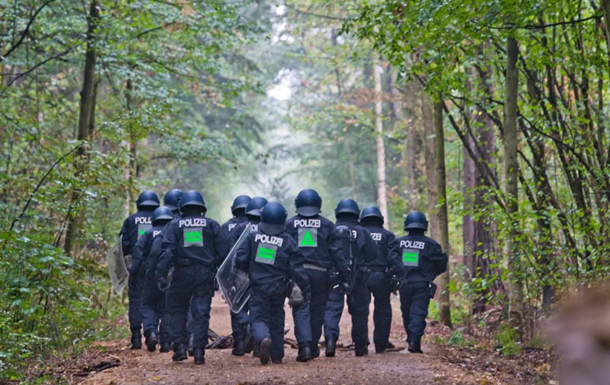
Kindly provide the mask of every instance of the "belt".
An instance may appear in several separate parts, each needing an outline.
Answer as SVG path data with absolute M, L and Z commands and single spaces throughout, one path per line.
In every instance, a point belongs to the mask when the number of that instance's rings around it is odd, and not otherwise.
M 189 258 L 177 258 L 175 261 L 175 266 L 179 268 L 191 266 L 192 265 L 209 266 L 211 266 L 201 261 Z
M 385 266 L 369 266 L 369 269 L 376 272 L 384 272 L 384 274 L 387 270 L 387 267 Z
M 303 266 L 306 269 L 314 270 L 323 272 L 327 272 L 328 271 L 327 268 L 320 266 L 312 264 L 306 263 L 304 263 Z

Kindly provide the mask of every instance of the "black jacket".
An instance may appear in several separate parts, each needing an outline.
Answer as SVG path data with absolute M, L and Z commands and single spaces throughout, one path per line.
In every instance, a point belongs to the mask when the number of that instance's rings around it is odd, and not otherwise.
M 344 226 L 351 232 L 350 243 L 351 252 L 342 247 L 343 252 L 347 259 L 352 259 L 348 262 L 351 270 L 355 263 L 358 269 L 364 268 L 377 258 L 377 245 L 373 240 L 369 231 L 359 224 L 358 220 L 345 219 L 341 219 L 336 222 L 335 226 L 339 232 Z M 347 257 L 350 253 L 352 257 Z
M 431 282 L 439 275 L 447 270 L 448 257 L 443 252 L 439 244 L 434 240 L 424 235 L 407 235 L 397 239 L 404 271 L 408 282 Z
M 246 272 L 249 274 L 252 286 L 261 286 L 273 283 L 277 281 L 291 279 L 296 282 L 304 293 L 310 292 L 309 281 L 308 277 L 303 266 L 304 258 L 295 241 L 288 233 L 284 232 L 276 236 L 266 234 L 261 231 L 254 231 L 248 235 L 246 242 L 237 250 L 235 263 L 237 268 Z
M 372 224 L 363 226 L 370 232 L 371 237 L 376 243 L 378 252 L 377 254 L 377 258 L 373 260 L 369 263 L 370 266 L 374 266 L 391 268 L 395 272 L 401 272 L 403 268 L 401 260 L 401 255 L 398 246 L 398 242 L 395 235 L 391 232 L 380 226 Z
M 227 239 L 229 239 L 229 236 L 232 232 L 238 225 L 247 221 L 247 217 L 244 215 L 240 216 L 235 216 L 230 219 L 223 224 L 222 223 L 222 228 L 225 233 L 226 240 Z
M 341 241 L 337 236 L 334 224 L 326 218 L 319 215 L 312 217 L 305 217 L 297 215 L 287 220 L 286 231 L 293 237 L 305 258 L 306 263 L 317 265 L 329 269 L 335 268 L 342 276 L 346 276 L 349 272 L 347 262 L 342 251 Z
M 161 247 L 164 260 L 178 259 L 190 259 L 210 267 L 216 267 L 220 265 L 228 253 L 228 245 L 221 227 L 216 221 L 199 214 L 185 214 L 181 218 L 172 220 L 163 231 L 163 238 Z M 167 268 L 170 264 L 165 262 L 164 267 Z
M 122 227 L 119 234 L 122 238 L 122 247 L 124 256 L 131 255 L 136 244 L 140 237 L 146 233 L 152 226 L 151 215 L 152 217 L 153 210 L 140 210 L 135 213 L 131 214 L 123 223 Z
M 146 272 L 145 271 L 146 261 L 150 254 L 154 240 L 162 231 L 165 226 L 154 226 L 145 233 L 145 234 L 141 236 L 133 250 L 133 257 L 132 264 L 130 268 L 130 274 L 132 275 Z

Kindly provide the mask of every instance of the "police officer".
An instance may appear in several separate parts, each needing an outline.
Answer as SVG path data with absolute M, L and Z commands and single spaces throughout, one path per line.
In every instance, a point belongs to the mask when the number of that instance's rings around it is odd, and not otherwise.
M 172 189 L 166 193 L 163 199 L 165 206 L 171 209 L 175 218 L 179 218 L 179 203 L 182 196 L 182 191 L 179 189 Z
M 378 251 L 377 257 L 367 265 L 371 271 L 366 284 L 374 297 L 374 330 L 373 337 L 376 353 L 384 353 L 388 345 L 392 319 L 392 310 L 390 300 L 390 293 L 398 288 L 394 283 L 398 283 L 404 274 L 398 248 L 398 243 L 394 234 L 383 228 L 384 218 L 378 207 L 372 206 L 363 209 L 360 215 L 360 223 L 370 232 L 372 239 L 376 242 Z
M 245 229 L 247 225 L 250 225 L 251 231 L 256 231 L 260 222 L 261 210 L 268 202 L 266 198 L 259 196 L 255 196 L 247 203 L 245 212 L 246 216 L 246 221 L 243 222 L 234 227 L 233 231 L 230 232 L 229 237 L 229 243 L 231 247 L 235 244 Z
M 436 286 L 433 282 L 436 277 L 446 271 L 448 259 L 436 241 L 424 235 L 428 228 L 428 222 L 424 214 L 416 211 L 409 214 L 404 221 L 404 228 L 408 235 L 398 238 L 399 248 L 406 279 L 406 283 L 400 287 L 401 308 L 404 326 L 407 333 L 408 350 L 413 353 L 423 353 L 421 349 L 421 339 L 424 333 L 430 300 L 434 295 Z
M 162 235 L 160 235 L 165 225 L 173 219 L 173 214 L 171 209 L 165 206 L 161 206 L 154 211 L 152 215 L 152 228 L 145 233 L 138 241 L 134 249 L 132 269 L 134 272 L 140 269 L 144 270 L 145 280 L 144 278 L 141 310 L 147 349 L 153 353 L 156 349 L 156 345 L 160 342 L 162 351 L 169 351 L 169 343 L 168 320 L 165 304 L 165 293 L 160 291 L 154 278 L 154 271 L 151 267 L 156 266 L 154 259 L 158 256 L 158 251 L 152 252 L 153 244 L 159 249 L 161 244 L 154 240 Z M 161 325 L 159 328 L 159 322 L 161 318 Z
M 295 323 L 295 333 L 299 348 L 298 361 L 302 362 L 310 359 L 319 357 L 320 352 L 318 344 L 321 336 L 330 286 L 330 275 L 333 270 L 339 272 L 343 282 L 347 282 L 349 270 L 342 251 L 340 242 L 335 233 L 334 223 L 321 215 L 322 199 L 316 191 L 311 189 L 305 189 L 298 193 L 295 202 L 297 215 L 287 221 L 287 231 L 295 240 L 305 258 L 304 268 L 308 276 L 311 289 L 311 301 L 293 307 L 293 315 Z
M 310 295 L 309 281 L 303 267 L 304 259 L 294 239 L 285 231 L 287 214 L 285 208 L 277 202 L 272 202 L 263 207 L 261 214 L 261 221 L 258 230 L 250 233 L 247 240 L 237 252 L 236 267 L 248 273 L 251 281 L 250 315 L 252 331 L 255 343 L 260 347 L 260 360 L 263 365 L 268 364 L 270 357 L 273 363 L 281 363 L 284 356 L 284 329 L 285 319 L 284 304 L 289 287 L 287 285 L 290 279 L 294 280 L 300 287 L 307 302 Z
M 180 201 L 181 217 L 169 223 L 164 232 L 162 244 L 162 259 L 157 268 L 157 277 L 161 277 L 161 284 L 167 275 L 170 263 L 175 266 L 172 282 L 167 289 L 167 307 L 170 319 L 170 336 L 174 350 L 173 361 L 181 361 L 187 359 L 187 316 L 191 300 L 194 313 L 192 326 L 194 335 L 194 348 L 193 353 L 195 364 L 203 364 L 208 335 L 211 302 L 214 294 L 214 280 L 216 269 L 227 255 L 228 245 L 220 225 L 215 221 L 205 216 L 207 210 L 203 198 L 198 191 L 186 191 Z
M 234 200 L 231 207 L 231 210 L 233 217 L 223 224 L 222 227 L 227 235 L 232 232 L 236 226 L 247 221 L 246 212 L 246 208 L 251 199 L 248 195 L 238 195 Z
M 248 323 L 248 312 L 247 308 L 236 314 L 230 311 L 232 328 L 233 344 L 232 354 L 238 356 L 244 356 L 246 349 L 246 331 Z M 240 195 L 235 198 L 231 207 L 231 211 L 234 216 L 222 225 L 223 230 L 227 239 L 229 239 L 234 229 L 240 224 L 247 222 L 248 218 L 246 216 L 246 208 L 251 199 L 248 195 Z
M 355 356 L 363 356 L 368 354 L 368 323 L 370 296 L 366 283 L 369 273 L 368 264 L 377 258 L 377 247 L 368 231 L 358 223 L 360 211 L 357 203 L 351 199 L 344 199 L 339 202 L 335 210 L 337 220 L 336 225 L 337 232 L 341 240 L 342 250 L 350 267 L 349 289 L 338 287 L 333 289 L 330 294 L 324 321 L 324 328 L 326 344 L 326 356 L 331 357 L 335 356 L 336 344 L 340 332 L 339 324 L 343 311 L 345 294 L 347 291 L 348 310 L 352 318 L 352 339 L 355 345 Z
M 133 251 L 138 240 L 152 227 L 152 223 L 151 219 L 153 211 L 159 206 L 159 199 L 156 193 L 149 191 L 144 191 L 139 196 L 136 203 L 137 208 L 137 212 L 129 216 L 123 223 L 120 233 L 122 248 L 128 267 L 131 267 L 131 263 Z M 142 297 L 142 287 L 144 279 L 144 272 L 141 270 L 130 270 L 130 275 L 128 285 L 129 311 L 129 321 L 131 333 L 131 349 L 142 349 L 142 344 L 141 335 L 142 315 L 140 310 Z
M 254 349 L 254 355 L 258 357 L 258 346 L 253 346 L 254 341 L 252 335 L 248 333 L 249 317 L 248 313 L 250 309 L 247 302 L 238 314 L 231 312 L 231 319 L 234 342 L 234 346 L 232 350 L 232 354 L 238 356 L 243 356 L 246 352 L 251 353 Z M 260 222 L 261 210 L 268 202 L 264 197 L 257 196 L 250 199 L 247 203 L 245 209 L 246 221 L 237 224 L 230 232 L 228 236 L 229 240 L 229 245 L 232 248 L 248 225 L 251 231 L 257 231 Z

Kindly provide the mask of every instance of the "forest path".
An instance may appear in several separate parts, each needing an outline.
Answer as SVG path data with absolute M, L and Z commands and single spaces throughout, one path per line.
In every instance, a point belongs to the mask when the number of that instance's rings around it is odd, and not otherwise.
M 295 361 L 297 350 L 286 346 L 286 356 L 282 364 L 262 366 L 259 360 L 251 355 L 240 357 L 231 356 L 231 349 L 206 351 L 206 363 L 202 366 L 194 366 L 192 358 L 181 363 L 172 363 L 170 353 L 149 353 L 144 349 L 140 351 L 130 351 L 127 346 L 121 350 L 118 356 L 121 360 L 121 366 L 92 375 L 83 384 L 92 385 L 168 384 L 175 385 L 198 384 L 306 384 L 329 385 L 352 384 L 408 384 L 412 385 L 429 384 L 490 384 L 441 361 L 440 348 L 433 345 L 424 345 L 425 354 L 411 354 L 404 350 L 376 355 L 371 344 L 368 357 L 355 358 L 353 350 L 340 350 L 336 358 L 326 358 L 323 353 L 319 359 L 305 363 L 299 363 Z M 211 329 L 222 335 L 229 335 L 231 330 L 228 306 L 217 296 L 213 303 L 211 319 Z M 405 347 L 405 337 L 397 299 L 393 298 L 394 313 L 391 340 L 397 347 Z M 345 312 L 341 322 L 341 337 L 339 343 L 350 343 L 351 317 Z M 289 337 L 294 338 L 292 331 L 294 326 L 290 309 L 286 307 L 286 328 L 290 328 Z M 372 340 L 372 310 L 369 326 Z

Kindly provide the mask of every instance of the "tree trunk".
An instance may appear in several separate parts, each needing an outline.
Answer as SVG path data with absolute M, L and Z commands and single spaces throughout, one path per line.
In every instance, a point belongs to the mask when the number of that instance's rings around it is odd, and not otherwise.
M 91 0 L 88 20 L 87 41 L 87 46 L 85 58 L 83 85 L 80 95 L 80 105 L 77 141 L 87 141 L 93 132 L 92 127 L 94 123 L 94 119 L 96 99 L 96 76 L 95 72 L 96 68 L 97 54 L 95 45 L 96 31 L 100 16 L 99 9 L 98 0 Z M 67 228 L 64 250 L 66 254 L 78 259 L 80 251 L 79 233 L 84 223 L 86 207 L 77 208 L 77 212 L 69 221 Z M 87 162 L 87 158 L 85 149 L 87 145 L 83 144 L 76 153 L 74 162 L 76 177 L 83 177 Z M 73 192 L 71 206 L 76 206 L 80 195 L 78 189 Z
M 385 148 L 383 138 L 383 130 L 382 91 L 381 74 L 383 70 L 380 64 L 378 63 L 373 65 L 373 70 L 375 89 L 375 103 L 376 143 L 377 153 L 378 205 L 382 214 L 386 219 L 383 226 L 389 229 L 389 220 L 387 206 L 386 178 L 385 157 Z
M 436 179 L 435 156 L 434 126 L 432 110 L 432 102 L 429 96 L 424 92 L 422 92 L 422 119 L 424 130 L 423 136 L 424 140 L 424 150 L 426 182 L 428 195 L 427 208 L 428 213 L 430 237 L 434 239 L 440 239 L 440 231 L 438 223 L 438 218 L 435 210 L 438 202 L 438 197 Z
M 406 84 L 407 90 L 405 94 L 405 104 L 409 119 L 407 119 L 407 157 L 409 201 L 409 211 L 415 211 L 417 207 L 417 203 L 421 191 L 418 187 L 417 183 L 418 171 L 417 162 L 420 157 L 422 145 L 417 128 L 417 117 L 415 112 L 416 108 L 416 97 L 424 93 L 423 91 L 415 82 L 411 81 Z
M 508 213 L 511 221 L 510 228 L 514 229 L 519 227 L 517 216 L 518 212 L 518 143 L 517 120 L 518 74 L 517 63 L 519 54 L 517 40 L 510 36 L 507 40 L 506 94 L 504 113 L 504 159 L 505 187 L 508 203 Z M 509 289 L 508 293 L 509 303 L 509 322 L 517 330 L 518 334 L 522 334 L 523 312 L 523 287 L 517 272 L 520 265 L 520 261 L 516 243 L 514 240 L 515 234 L 509 234 L 506 241 L 505 251 L 507 260 L 507 266 L 509 273 Z
M 138 139 L 135 132 L 130 132 L 130 141 L 128 145 L 129 151 L 129 166 L 127 174 L 129 192 L 127 201 L 128 215 L 135 209 L 135 205 L 137 192 L 135 190 L 135 181 L 137 177 L 137 159 Z M 132 80 L 128 79 L 126 83 L 125 95 L 126 97 L 126 106 L 131 115 L 133 108 L 133 92 L 135 88 Z
M 445 156 L 444 141 L 443 118 L 443 102 L 439 94 L 439 100 L 434 102 L 434 129 L 435 134 L 434 138 L 435 152 L 436 179 L 438 199 L 438 221 L 440 233 L 440 243 L 443 250 L 450 257 L 450 251 L 448 227 L 448 215 L 446 199 L 446 179 Z M 439 314 L 440 322 L 449 327 L 452 327 L 450 304 L 449 282 L 450 280 L 450 262 L 446 272 L 439 276 L 437 280 L 439 294 L 438 299 Z

